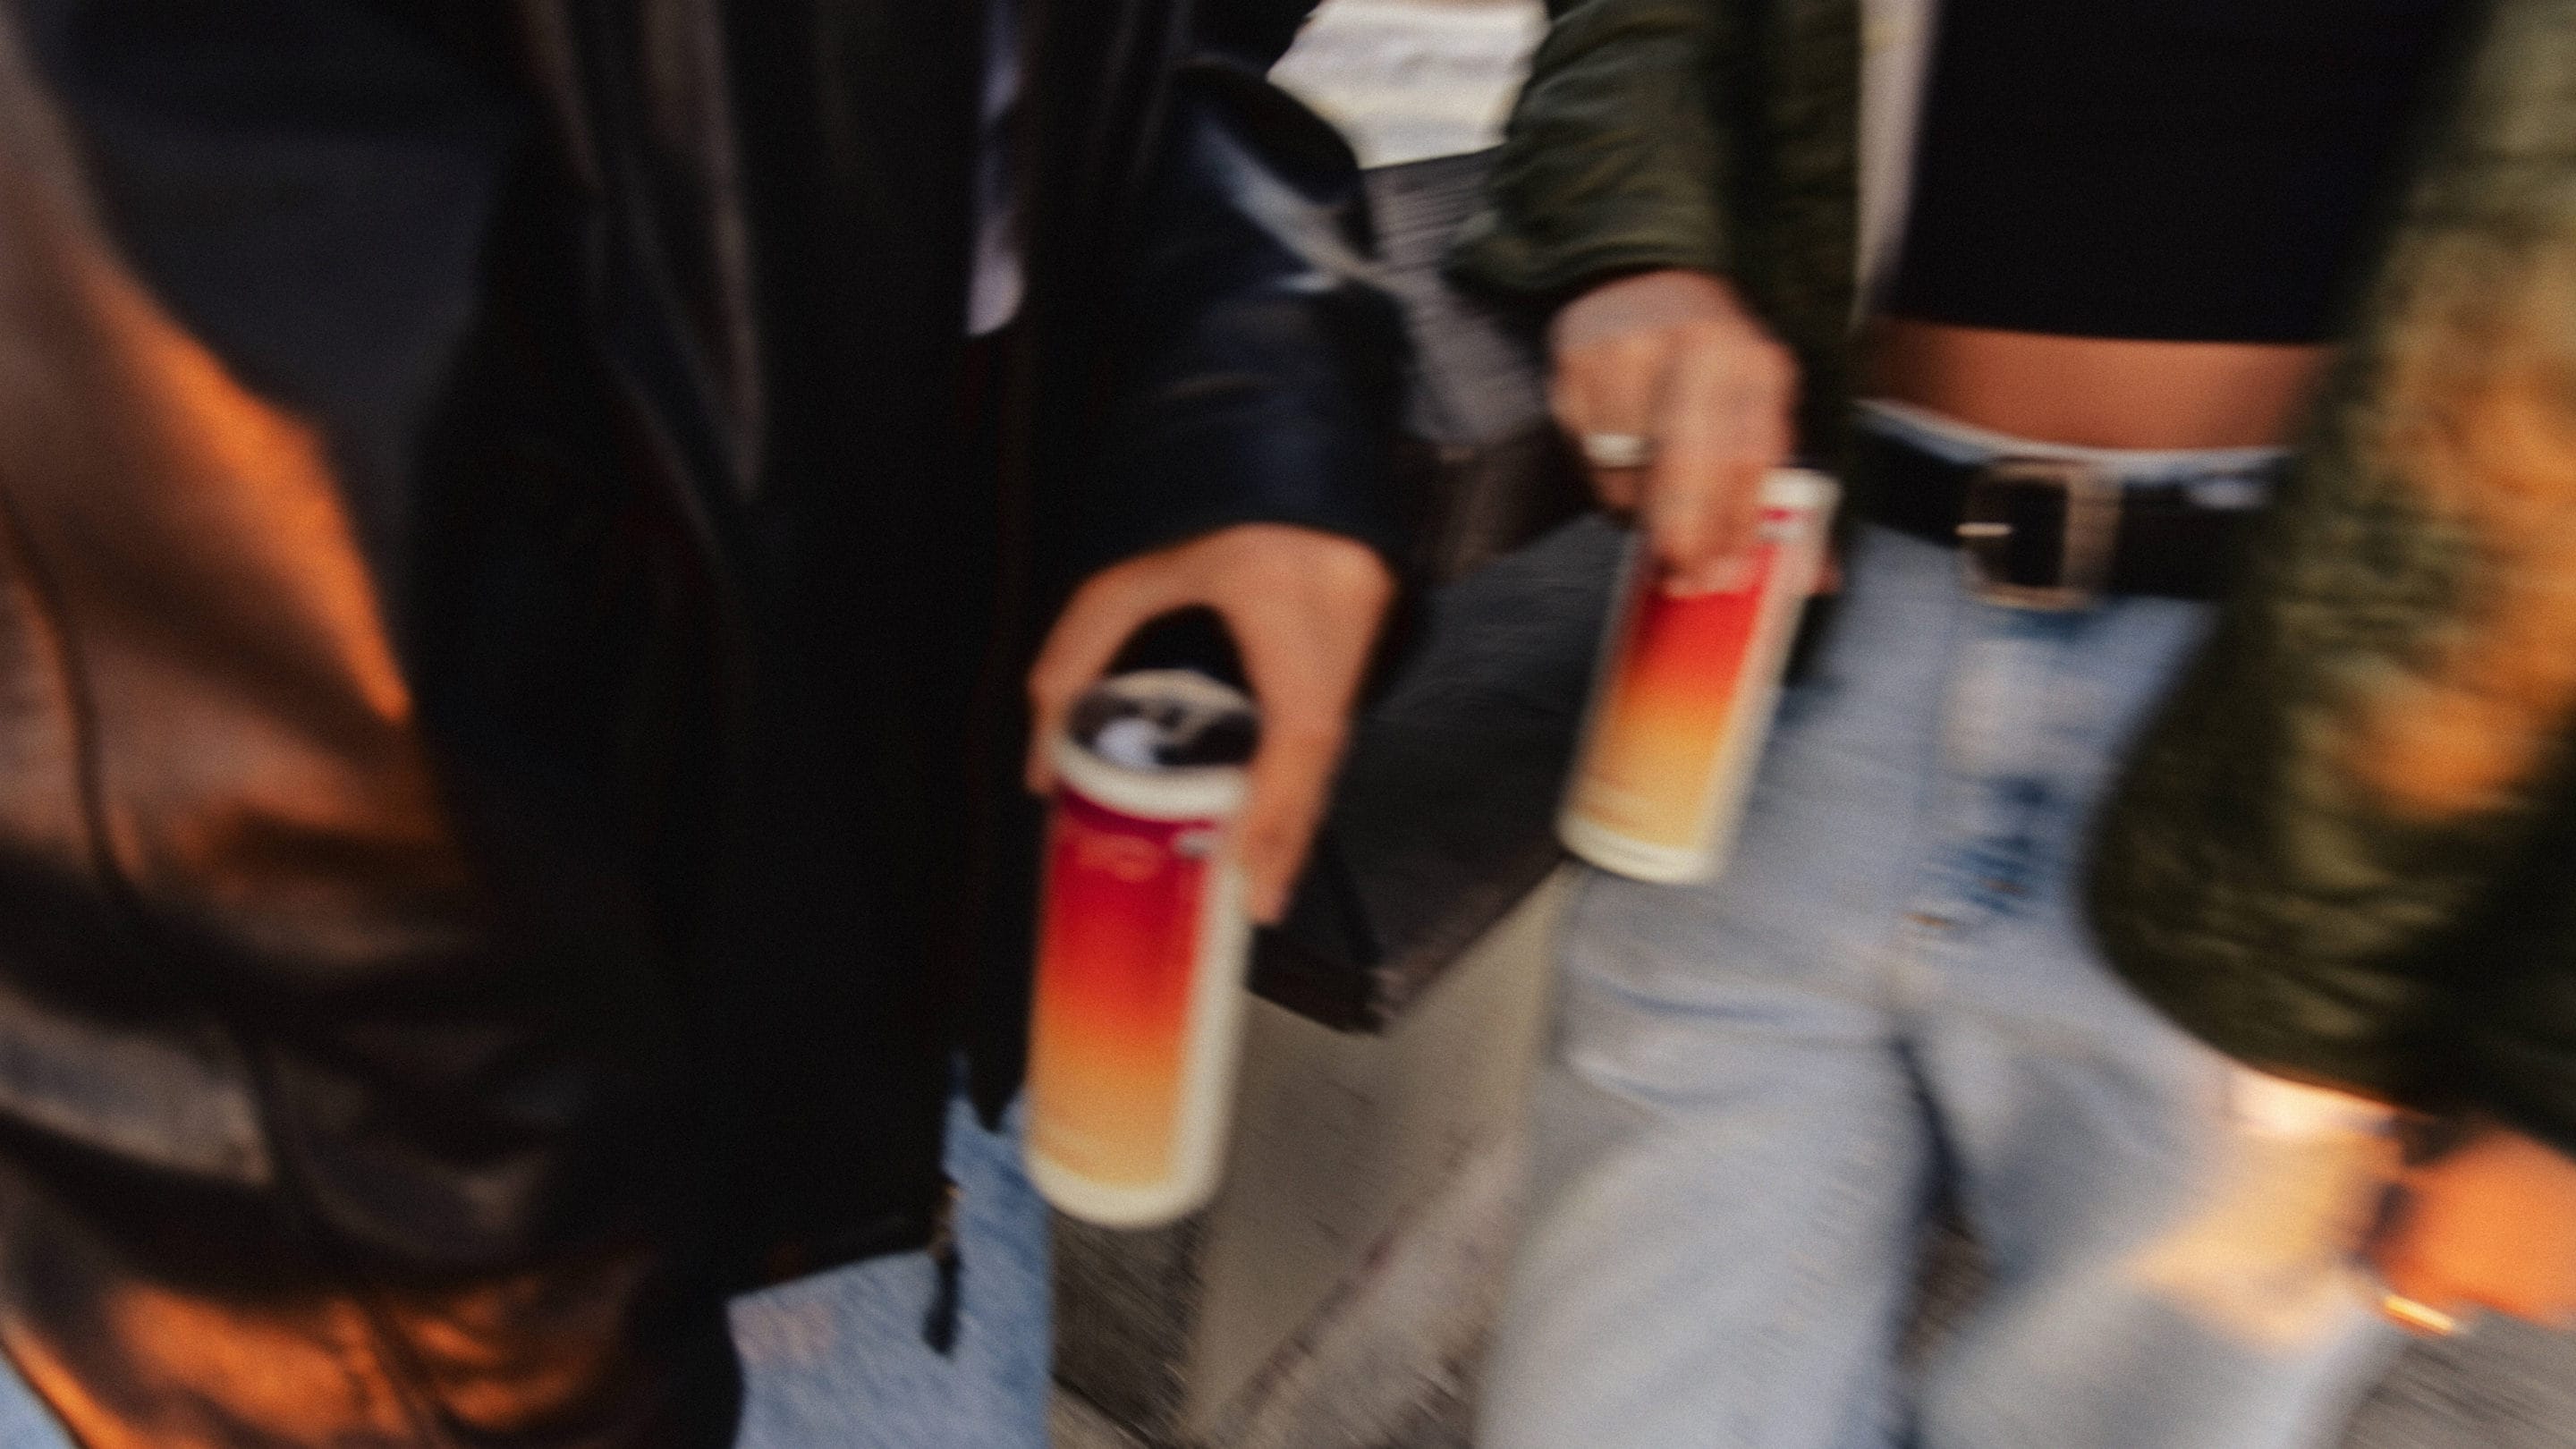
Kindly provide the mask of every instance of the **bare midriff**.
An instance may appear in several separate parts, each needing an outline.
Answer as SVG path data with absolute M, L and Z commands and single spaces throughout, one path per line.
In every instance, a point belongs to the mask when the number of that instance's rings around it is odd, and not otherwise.
M 2288 440 L 2328 354 L 2324 345 L 2103 339 L 2000 330 L 1888 317 L 1870 329 L 1868 395 L 1910 403 L 1980 427 L 2028 439 L 2092 447 L 2158 450 L 2266 446 Z

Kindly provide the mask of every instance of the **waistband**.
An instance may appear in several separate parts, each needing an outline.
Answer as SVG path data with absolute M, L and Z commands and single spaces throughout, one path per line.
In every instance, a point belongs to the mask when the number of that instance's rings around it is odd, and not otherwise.
M 1864 515 L 1882 526 L 1961 551 L 1973 589 L 1987 602 L 2027 608 L 2080 609 L 2107 595 L 2143 595 L 2207 601 L 2222 596 L 2248 524 L 2264 505 L 2286 449 L 2125 450 L 2089 448 L 2015 438 L 1917 408 L 1875 400 L 1860 404 L 1860 433 L 1851 461 L 1855 497 Z
M 1883 399 L 1863 399 L 1855 404 L 1858 425 L 1865 431 L 1912 448 L 1941 461 L 1965 467 L 1977 467 L 2008 458 L 2084 463 L 2123 485 L 2186 485 L 2194 506 L 2217 509 L 2258 507 L 2267 499 L 2270 480 L 2290 454 L 2287 448 L 2276 446 L 2193 449 L 2142 450 L 2098 448 L 2028 439 L 1971 424 L 1916 405 Z

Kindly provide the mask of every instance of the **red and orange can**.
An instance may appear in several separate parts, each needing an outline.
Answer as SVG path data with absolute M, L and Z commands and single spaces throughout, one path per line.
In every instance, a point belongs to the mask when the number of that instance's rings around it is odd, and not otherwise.
M 1620 608 L 1612 619 L 1575 769 L 1559 815 L 1559 837 L 1574 854 L 1608 871 L 1652 882 L 1711 880 L 1724 868 L 1767 734 L 1803 603 L 1816 588 L 1838 490 L 1831 479 L 1808 470 L 1782 469 L 1765 479 L 1758 536 L 1741 574 L 1724 589 L 1684 594 L 1669 590 L 1641 540 L 1632 548 Z
M 1241 1035 L 1249 936 L 1230 830 L 1243 801 L 1258 721 L 1243 694 L 1190 671 L 1159 670 L 1121 675 L 1094 688 L 1077 705 L 1055 751 L 1059 787 L 1046 847 L 1028 1089 L 1027 1161 L 1032 1180 L 1049 1202 L 1074 1217 L 1115 1227 L 1149 1227 L 1181 1217 L 1212 1198 L 1221 1175 Z

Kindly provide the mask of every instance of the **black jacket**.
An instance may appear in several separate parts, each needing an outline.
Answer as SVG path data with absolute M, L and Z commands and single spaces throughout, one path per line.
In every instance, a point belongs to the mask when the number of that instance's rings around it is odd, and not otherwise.
M 1370 285 L 1348 151 L 1259 78 L 1303 14 L 1301 0 L 1103 0 L 1027 5 L 1028 310 L 998 355 L 962 345 L 983 7 L 942 0 L 0 0 L 0 1095 L 0 1344 L 87 1446 L 718 1445 L 730 1439 L 736 1383 L 719 1298 L 749 1282 L 922 1241 L 940 1194 L 936 1146 L 952 1051 L 971 1044 L 988 1106 L 1015 1077 L 1029 805 L 1010 788 L 1020 667 L 1052 603 L 1086 568 L 1232 521 L 1297 521 L 1393 546 L 1386 482 L 1394 319 Z

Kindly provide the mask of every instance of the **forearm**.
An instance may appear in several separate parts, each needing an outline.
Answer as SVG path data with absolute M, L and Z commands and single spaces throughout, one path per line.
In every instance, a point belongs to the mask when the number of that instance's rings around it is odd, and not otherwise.
M 1482 285 L 1525 294 L 1562 295 L 1620 273 L 1672 268 L 1727 274 L 1736 262 L 1734 240 L 1724 214 L 1736 164 L 1735 141 L 1719 123 L 1718 84 L 1742 65 L 1734 6 L 1709 0 L 1585 0 L 1563 8 L 1536 57 L 1491 176 L 1488 206 L 1464 232 L 1455 264 L 1461 275 Z

